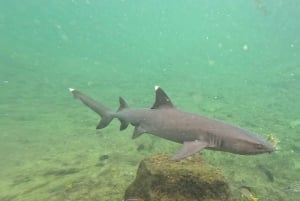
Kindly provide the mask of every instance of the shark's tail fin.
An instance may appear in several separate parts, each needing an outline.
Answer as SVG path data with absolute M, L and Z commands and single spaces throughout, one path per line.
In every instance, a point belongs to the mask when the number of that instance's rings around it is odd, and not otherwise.
M 74 97 L 79 99 L 83 103 L 87 106 L 92 110 L 101 116 L 101 119 L 99 123 L 96 128 L 99 129 L 105 128 L 111 122 L 114 117 L 113 116 L 114 112 L 110 109 L 105 106 L 99 102 L 98 102 L 87 96 L 79 91 L 72 88 L 69 88 L 70 92 L 74 95 Z

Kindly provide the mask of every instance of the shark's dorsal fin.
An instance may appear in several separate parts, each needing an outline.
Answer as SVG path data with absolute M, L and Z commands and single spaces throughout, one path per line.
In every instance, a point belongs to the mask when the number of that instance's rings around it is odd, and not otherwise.
M 120 105 L 118 111 L 120 111 L 126 108 L 128 108 L 128 105 L 126 101 L 121 97 L 119 97 L 119 103 Z
M 173 108 L 174 106 L 171 101 L 169 97 L 167 95 L 159 86 L 155 86 L 156 96 L 155 102 L 153 106 L 152 105 L 151 109 L 168 108 Z

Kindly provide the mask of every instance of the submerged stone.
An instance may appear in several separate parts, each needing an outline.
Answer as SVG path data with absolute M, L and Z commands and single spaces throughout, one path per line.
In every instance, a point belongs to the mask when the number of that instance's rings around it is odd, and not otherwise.
M 176 161 L 170 159 L 170 156 L 164 155 L 157 155 L 144 159 L 140 164 L 137 173 L 136 178 L 128 188 L 125 193 L 125 201 L 137 200 L 146 201 L 232 201 L 234 200 L 228 185 L 220 171 L 217 169 L 208 165 L 200 156 L 196 156 L 184 160 Z

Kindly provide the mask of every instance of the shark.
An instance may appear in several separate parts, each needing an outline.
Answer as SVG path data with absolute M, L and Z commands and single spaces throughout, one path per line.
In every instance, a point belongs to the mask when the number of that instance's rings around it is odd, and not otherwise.
M 173 160 L 180 160 L 192 155 L 205 149 L 227 152 L 243 155 L 252 155 L 264 153 L 270 153 L 274 151 L 273 146 L 270 142 L 261 137 L 255 133 L 244 129 L 238 126 L 232 125 L 219 120 L 214 119 L 204 116 L 180 110 L 175 107 L 169 97 L 161 87 L 155 85 L 155 102 L 151 108 L 130 108 L 125 100 L 119 96 L 119 101 L 120 105 L 117 111 L 114 111 L 108 107 L 77 90 L 73 88 L 68 88 L 74 97 L 78 99 L 84 104 L 99 115 L 101 119 L 96 129 L 102 129 L 108 126 L 112 120 L 116 118 L 120 121 L 120 130 L 125 130 L 130 123 L 134 128 L 132 138 L 134 139 L 145 133 L 151 134 L 165 139 L 171 141 L 182 144 L 181 150 L 172 157 Z

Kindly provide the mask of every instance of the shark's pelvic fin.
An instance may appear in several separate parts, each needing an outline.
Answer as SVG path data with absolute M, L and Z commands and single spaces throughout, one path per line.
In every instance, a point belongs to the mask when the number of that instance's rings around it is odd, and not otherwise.
M 146 130 L 139 125 L 137 125 L 136 127 L 135 125 L 134 132 L 132 138 L 133 139 L 137 138 L 138 137 L 144 133 L 146 133 Z
M 196 140 L 194 141 L 192 141 L 184 142 L 182 148 L 177 154 L 172 157 L 173 160 L 179 160 L 185 158 L 194 154 L 205 148 L 208 145 L 207 142 Z
M 167 95 L 159 86 L 155 86 L 156 96 L 155 102 L 153 106 L 152 105 L 151 109 L 168 108 L 174 108 L 174 106 L 170 99 Z

